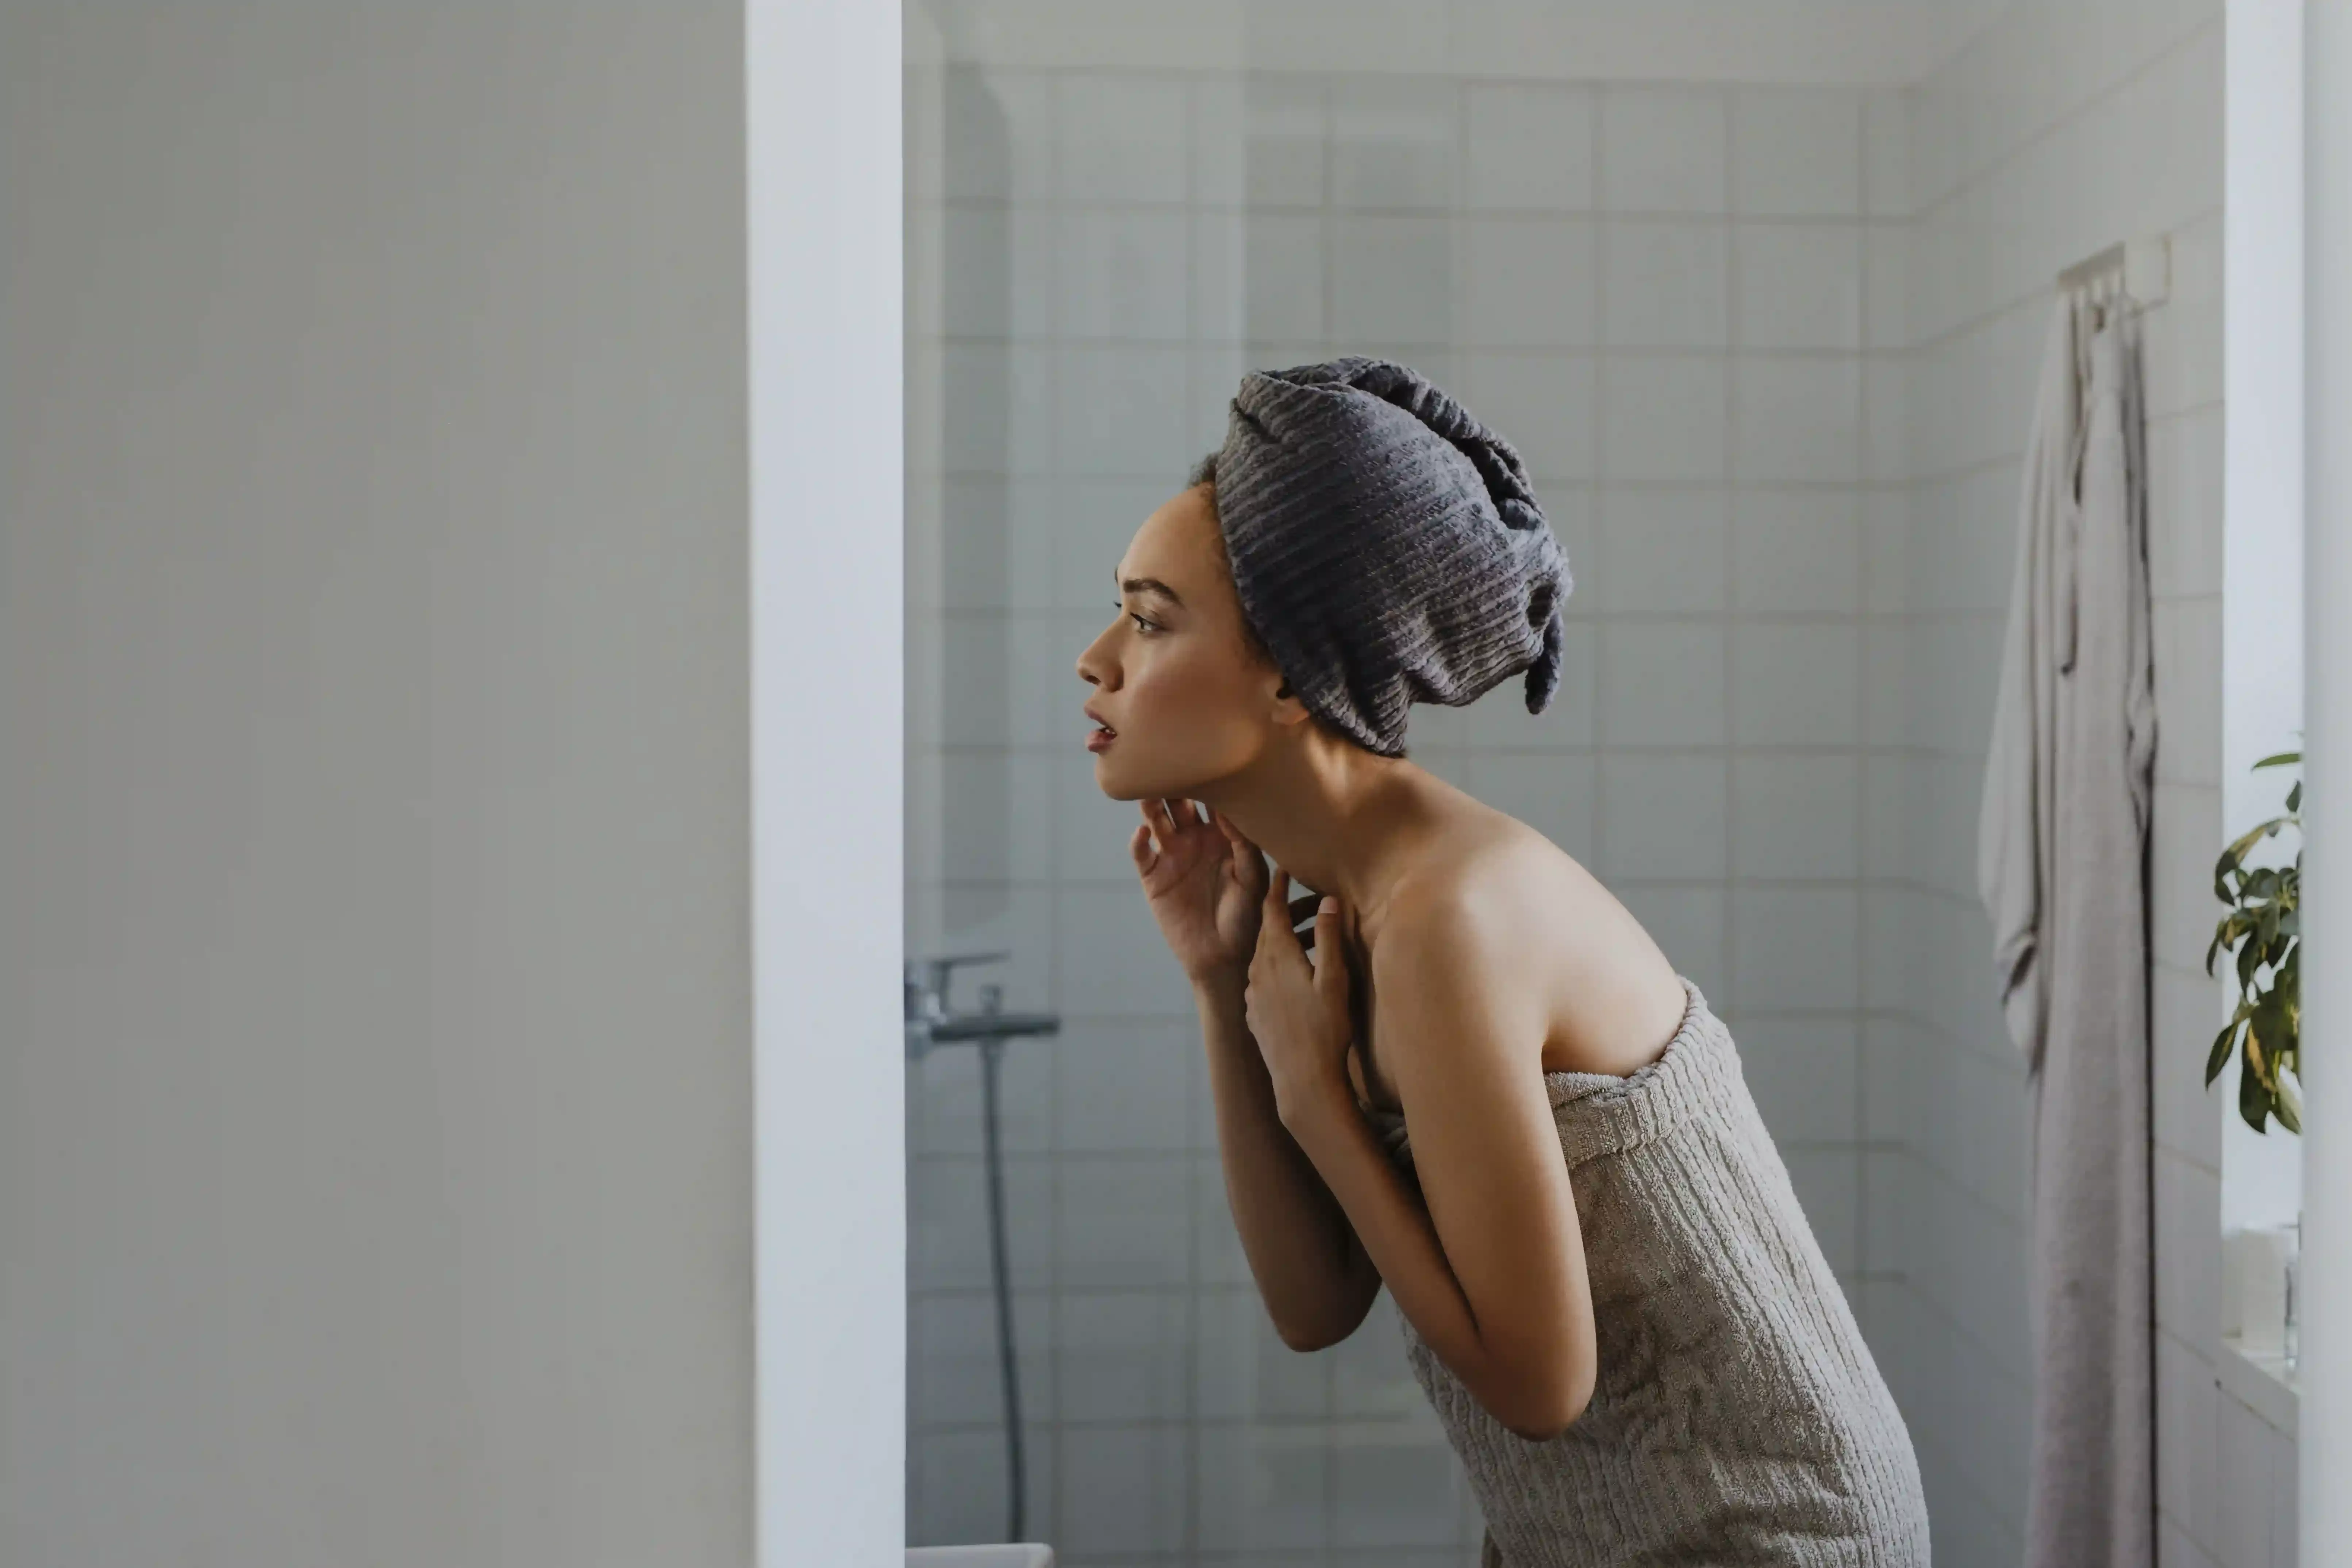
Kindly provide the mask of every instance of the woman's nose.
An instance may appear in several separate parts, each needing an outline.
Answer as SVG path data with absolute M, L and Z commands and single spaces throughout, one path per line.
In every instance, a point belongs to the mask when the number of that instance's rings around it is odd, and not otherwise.
M 1098 652 L 1102 638 L 1099 637 L 1083 649 L 1076 661 L 1076 668 L 1078 678 L 1091 685 L 1102 685 L 1102 676 L 1100 672 L 1104 667 Z

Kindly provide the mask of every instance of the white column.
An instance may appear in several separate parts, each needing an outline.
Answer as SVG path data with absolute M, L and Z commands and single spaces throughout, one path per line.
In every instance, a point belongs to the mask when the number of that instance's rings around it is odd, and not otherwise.
M 2231 838 L 2279 813 L 2285 786 L 2277 771 L 2253 771 L 2257 760 L 2291 748 L 2303 723 L 2304 336 L 2303 0 L 2229 0 L 2225 26 L 2224 400 L 2225 409 L 2221 795 L 2223 836 Z M 2236 1113 L 2239 1066 L 2231 1061 L 2206 1108 L 2222 1129 L 2222 1230 L 2284 1225 L 2296 1219 L 2301 1203 L 2302 1141 L 2292 1135 L 2256 1133 Z M 2226 975 L 2217 989 L 2234 994 Z
M 2305 14 L 2306 468 L 2305 608 L 2307 902 L 2304 963 L 2305 1205 L 2302 1400 L 2299 1416 L 2299 1548 L 2305 1564 L 2352 1565 L 2352 0 L 2315 0 Z
M 764 1567 L 898 1568 L 905 1545 L 905 1258 L 903 942 L 902 68 L 898 0 L 751 0 L 746 8 L 751 489 L 752 946 L 755 1027 L 758 1562 Z

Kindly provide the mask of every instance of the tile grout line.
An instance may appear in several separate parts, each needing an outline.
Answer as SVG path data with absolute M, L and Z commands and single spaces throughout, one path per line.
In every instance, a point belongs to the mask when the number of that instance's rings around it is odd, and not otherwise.
M 1722 695 L 1724 763 L 1724 859 L 1721 925 L 1724 973 L 1719 978 L 1726 995 L 1725 1010 L 1737 1016 L 1741 1000 L 1736 982 L 1739 956 L 1738 900 L 1739 851 L 1737 801 L 1740 777 L 1737 724 L 1733 711 L 1738 667 L 1733 624 L 1738 595 L 1738 548 L 1740 479 L 1738 367 L 1734 351 L 1746 333 L 1737 279 L 1742 254 L 1738 227 L 1726 225 L 1722 304 L 1725 324 L 1723 393 L 1724 444 L 1720 470 L 1723 485 L 1723 536 L 1719 565 L 1722 574 Z M 1718 200 L 1727 217 L 1741 206 L 1737 195 L 1737 94 L 1727 88 L 1712 92 L 1723 115 L 1723 176 Z
M 1059 1417 L 1061 1355 L 1064 1330 L 1061 1238 L 1064 1230 L 1062 1150 L 1065 1141 L 1056 1070 L 1049 1101 L 1054 1154 L 1049 1163 L 1046 1342 L 1044 1348 L 1051 1369 L 1051 1411 L 1041 1411 L 1045 1452 L 1050 1452 L 1055 1482 L 1041 1509 L 1029 1508 L 1041 1488 L 1039 1469 L 1027 1468 L 1023 1479 L 1024 1520 L 1033 1512 L 1050 1519 L 1057 1539 L 1067 1538 L 1059 1482 L 1065 1468 L 1063 1429 Z M 1061 973 L 1062 905 L 1058 833 L 1051 850 L 1056 888 L 1045 924 L 1053 947 L 1047 962 L 1054 1004 L 1058 1008 L 1064 1000 L 1066 979 Z M 1052 463 L 1057 489 L 1065 458 L 1062 449 L 1062 410 L 1066 395 L 1061 370 L 1064 342 L 1059 309 L 1055 315 Z M 1048 186 L 1060 197 L 1065 175 L 1061 158 L 1064 83 L 1054 82 L 1048 112 Z M 1062 247 L 1058 242 L 1047 248 L 1045 262 L 1053 270 L 1048 284 L 1056 299 L 1066 298 L 1060 269 Z M 1187 318 L 1189 323 L 1190 294 L 1188 279 Z M 1056 1035 L 1055 1048 L 1058 1055 L 1062 1042 Z M 1017 1355 L 1013 1373 L 1018 1377 Z M 1028 1433 L 1020 1434 L 1025 1446 Z
M 1321 143 L 1320 174 L 1322 183 L 1319 219 L 1322 240 L 1323 295 L 1321 302 L 1321 325 L 1327 348 L 1339 342 L 1336 301 L 1336 258 L 1338 247 L 1336 100 L 1339 78 L 1333 73 L 1317 76 Z M 1319 1415 L 1321 1423 L 1321 1454 L 1320 1499 L 1322 1534 L 1327 1542 L 1334 1535 L 1338 1507 L 1336 1446 L 1330 1422 L 1333 1415 L 1328 1368 L 1325 1366 L 1321 1379 L 1325 1394 Z
M 1594 395 L 1590 417 L 1593 479 L 1591 507 L 1592 548 L 1599 561 L 1602 605 L 1606 605 L 1613 509 L 1609 501 L 1607 419 L 1610 376 L 1607 229 L 1596 222 L 1591 337 L 1596 344 L 1593 366 Z M 1591 720 L 1593 751 L 1591 816 L 1591 846 L 1596 862 L 1613 870 L 1614 857 L 1609 853 L 1608 677 L 1612 640 L 1604 628 L 1597 626 L 1591 638 Z M 1597 209 L 1603 199 L 1607 177 L 1606 89 L 1594 89 L 1588 110 L 1591 144 L 1589 198 Z
M 1853 651 L 1856 672 L 1853 774 L 1857 788 L 1853 834 L 1857 926 L 1853 994 L 1853 1129 L 1856 1141 L 1854 1180 L 1858 1197 L 1854 1252 L 1859 1274 L 1866 1276 L 1875 1261 L 1870 1254 L 1874 1163 L 1866 1149 L 1869 1137 L 1869 1055 L 1864 1020 L 1868 972 L 1869 779 L 1866 767 L 1871 672 L 1863 615 L 1871 602 L 1873 584 L 1867 504 L 1857 509 L 1857 531 L 1853 541 L 1858 564 Z M 1863 348 L 1856 365 L 1855 468 L 1859 477 L 1871 478 L 1873 405 L 1867 395 L 1869 352 L 1874 345 L 1870 302 L 1873 297 L 1871 271 L 1869 104 L 1866 95 L 1857 94 L 1854 102 L 1857 205 L 1864 216 L 1853 228 L 1858 270 L 1853 341 Z M 1866 1302 L 1869 1291 L 1858 1288 L 1859 1296 Z
M 1186 1218 L 1181 1311 L 1184 1338 L 1181 1354 L 1183 1482 L 1177 1537 L 1186 1560 L 1197 1558 L 1201 1480 L 1198 1464 L 1198 1373 L 1201 1321 L 1199 1268 L 1200 1237 L 1204 1222 L 1195 1173 L 1198 1130 L 1191 1125 L 1198 1109 L 1192 1074 L 1202 1065 L 1198 1047 L 1187 1041 L 1186 1049 L 1184 1160 L 1181 1167 Z M 1202 224 L 1200 148 L 1204 132 L 1201 101 L 1205 75 L 1186 83 L 1186 148 L 1188 195 L 1193 205 L 1187 217 L 1188 247 L 1187 292 L 1188 316 L 1195 333 L 1187 345 L 1188 386 L 1200 356 L 1199 322 L 1196 319 L 1198 244 L 1188 239 Z M 1245 230 L 1236 224 L 1236 239 L 1244 250 L 1234 269 L 1237 300 L 1245 317 L 1248 280 Z M 1246 139 L 1241 144 L 1241 177 L 1247 180 Z M 1205 400 L 1205 388 L 1194 388 L 1195 407 Z M 1246 114 L 1238 90 L 1235 103 Z M 1056 1375 L 1057 1401 L 1061 1379 Z

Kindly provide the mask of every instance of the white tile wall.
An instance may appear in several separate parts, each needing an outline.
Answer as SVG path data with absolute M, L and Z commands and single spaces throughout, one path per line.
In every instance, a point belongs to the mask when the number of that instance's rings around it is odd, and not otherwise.
M 1595 202 L 1597 94 L 1592 89 L 1570 85 L 1475 83 L 1465 89 L 1466 205 L 1471 211 L 1527 210 L 1579 212 L 1591 210 Z
M 1736 627 L 1732 640 L 1733 683 L 1731 703 L 1734 738 L 1743 744 L 1853 747 L 1860 742 L 1860 628 L 1850 622 L 1746 624 Z
M 1863 273 L 1866 241 L 1853 225 L 1759 224 L 1742 226 L 1738 237 L 1738 310 L 1743 348 L 1856 352 L 1863 342 Z
M 1459 85 L 1450 78 L 1377 79 L 1340 77 L 1331 82 L 1330 149 L 1334 200 L 1344 208 L 1419 207 L 1443 214 L 1455 205 L 1461 114 Z
M 1459 341 L 1475 347 L 1584 347 L 1593 343 L 1597 279 L 1593 223 L 1584 218 L 1473 216 L 1460 221 L 1465 301 Z M 1397 335 L 1393 327 L 1370 330 L 1365 335 Z
M 1722 214 L 1729 207 L 1727 101 L 1721 92 L 1665 87 L 1609 87 L 1601 89 L 1601 186 L 1603 205 L 1611 212 Z
M 2017 462 L 2049 274 L 2079 253 L 2150 226 L 2176 232 L 2176 303 L 2149 321 L 2152 502 L 2163 743 L 2158 1051 L 2168 1073 L 2201 1056 L 2213 999 L 2189 969 L 2212 772 L 2220 509 L 2218 5 L 2024 0 L 1934 77 L 1908 89 L 1797 89 L 1164 71 L 943 72 L 944 164 L 909 177 L 909 946 L 1013 948 L 1005 1005 L 1060 1009 L 1066 1032 L 1007 1059 L 1006 1127 L 1038 1528 L 1075 1563 L 1475 1562 L 1476 1513 L 1398 1357 L 1392 1306 L 1339 1351 L 1302 1358 L 1274 1339 L 1231 1231 L 1187 997 L 1134 890 L 1124 847 L 1135 808 L 1095 795 L 1075 753 L 1076 653 L 1111 611 L 1105 580 L 1134 528 L 1223 431 L 1223 400 L 1243 368 L 1374 351 L 1422 364 L 1521 447 L 1577 573 L 1562 693 L 1536 717 L 1511 681 L 1469 710 L 1415 716 L 1429 766 L 1536 826 L 1601 873 L 1733 1022 L 1752 1089 L 1909 1417 L 1947 1564 L 2017 1560 L 2030 1372 L 2022 1231 L 2026 1082 L 1993 1006 L 1973 888 L 1974 794 L 2006 591 Z M 943 1057 L 910 1073 L 913 1540 L 985 1539 L 1002 1511 L 974 1068 Z M 2162 1418 L 2181 1448 L 2164 1477 L 2166 1561 L 2242 1566 L 2281 1550 L 2245 1493 L 2221 1506 L 2230 1470 L 2277 1474 L 2281 1437 L 2247 1429 L 2214 1388 L 2200 1297 L 2217 1146 L 2210 1100 L 2169 1082 L 2157 1095 L 2166 1224 Z
M 1741 359 L 1735 365 L 1733 416 L 1738 428 L 1735 458 L 1741 478 L 1763 482 L 1851 484 L 1860 480 L 1861 365 L 1856 356 L 1846 355 L 1818 359 Z
M 1728 875 L 1729 785 L 1727 763 L 1720 754 L 1664 755 L 1627 752 L 1603 756 L 1600 773 L 1601 794 L 1608 812 L 1609 834 L 1595 868 L 1611 880 L 1668 879 L 1688 881 L 1721 881 Z
M 1720 358 L 1621 358 L 1608 362 L 1602 395 L 1601 450 L 1605 477 L 1613 480 L 1720 483 L 1726 473 L 1729 413 L 1727 402 L 1728 365 Z
M 1734 210 L 1746 216 L 1852 217 L 1863 211 L 1860 96 L 1800 89 L 1742 89 L 1734 93 L 1732 124 Z
M 1859 616 L 1864 558 L 1860 528 L 1865 492 L 1848 490 L 1776 491 L 1751 489 L 1740 494 L 1734 521 L 1733 584 L 1738 608 L 1758 614 L 1814 614 L 1853 617 Z
M 1454 225 L 1443 216 L 1348 213 L 1333 219 L 1332 321 L 1334 333 L 1342 341 L 1379 340 L 1421 345 L 1444 344 L 1454 340 Z
M 1859 758 L 1850 753 L 1822 756 L 1743 755 L 1735 765 L 1732 791 L 1736 869 L 1741 877 L 1802 881 L 1852 881 L 1861 876 L 1858 824 L 1861 815 Z
M 1601 337 L 1612 348 L 1721 350 L 1728 341 L 1729 300 L 1728 277 L 1729 230 L 1720 222 L 1619 219 L 1605 226 L 1601 277 L 1608 302 Z
M 1185 85 L 1175 78 L 1073 74 L 1058 77 L 1058 120 L 1059 194 L 1065 201 L 1184 202 L 1188 196 L 1189 120 Z
M 1727 628 L 1720 623 L 1612 621 L 1603 626 L 1601 662 L 1602 697 L 1601 716 L 1604 743 L 1610 746 L 1719 746 L 1727 737 Z
M 1612 613 L 1718 616 L 1727 606 L 1727 543 L 1731 499 L 1722 489 L 1605 489 L 1599 496 L 1599 558 L 1580 593 Z

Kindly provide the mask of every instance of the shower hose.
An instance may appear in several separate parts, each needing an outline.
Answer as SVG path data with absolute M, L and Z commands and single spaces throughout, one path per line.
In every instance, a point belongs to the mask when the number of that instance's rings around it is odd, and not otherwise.
M 1024 1439 L 1009 1273 L 999 1108 L 999 1068 L 1006 1041 L 999 1038 L 981 1041 L 984 1104 L 985 1146 L 992 1268 L 1003 1401 L 1009 1501 L 1006 1542 L 1024 1541 L 1025 1489 Z

